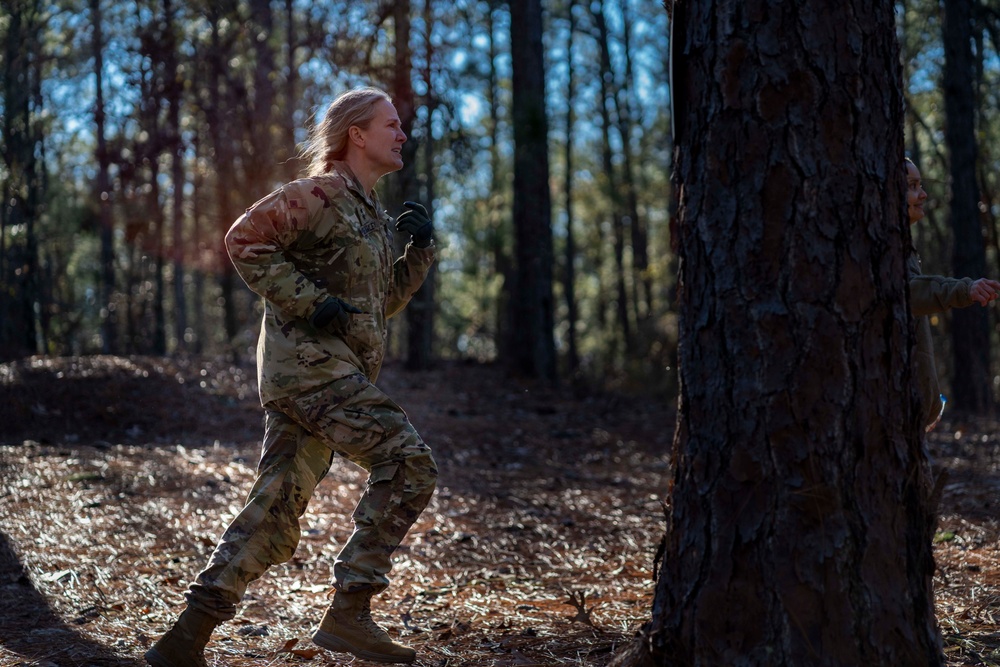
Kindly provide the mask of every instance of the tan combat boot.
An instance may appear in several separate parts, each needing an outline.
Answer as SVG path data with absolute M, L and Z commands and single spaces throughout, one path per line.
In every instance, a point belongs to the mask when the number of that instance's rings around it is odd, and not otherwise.
M 202 611 L 188 607 L 181 614 L 170 630 L 157 641 L 146 653 L 144 657 L 148 664 L 154 667 L 207 667 L 203 652 L 205 647 L 214 628 L 220 623 L 218 619 Z
M 339 591 L 335 594 L 332 604 L 325 614 L 318 629 L 313 636 L 313 642 L 321 647 L 334 651 L 349 652 L 360 658 L 377 662 L 392 663 L 407 663 L 415 661 L 416 651 L 409 647 L 393 642 L 387 633 L 375 623 L 371 616 L 370 607 L 371 594 L 366 592 L 346 593 Z

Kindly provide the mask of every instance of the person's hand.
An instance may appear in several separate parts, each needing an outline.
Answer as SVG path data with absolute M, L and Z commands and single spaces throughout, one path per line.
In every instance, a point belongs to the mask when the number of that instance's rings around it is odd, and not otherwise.
M 982 278 L 973 282 L 970 288 L 970 297 L 976 302 L 983 306 L 987 305 L 1000 296 L 1000 282 L 986 278 Z
M 397 231 L 410 233 L 413 246 L 420 248 L 425 248 L 429 246 L 433 235 L 433 224 L 425 207 L 417 202 L 406 201 L 403 206 L 408 209 L 397 217 L 395 227 Z
M 364 311 L 336 297 L 330 297 L 319 306 L 310 318 L 311 324 L 318 329 L 325 329 L 342 336 L 346 331 L 352 314 L 358 314 Z

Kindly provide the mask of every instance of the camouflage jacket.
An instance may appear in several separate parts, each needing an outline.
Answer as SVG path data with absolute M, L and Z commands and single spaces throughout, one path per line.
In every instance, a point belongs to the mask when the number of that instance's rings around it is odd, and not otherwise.
M 403 256 L 392 262 L 392 221 L 374 194 L 368 197 L 346 163 L 336 162 L 331 173 L 287 183 L 253 205 L 235 221 L 226 236 L 227 249 L 237 271 L 250 288 L 266 300 L 257 351 L 258 381 L 262 405 L 276 399 L 305 392 L 345 376 L 361 372 L 375 382 L 384 356 L 387 318 L 400 311 L 423 282 L 434 259 L 434 247 L 421 249 L 408 245 Z M 330 296 L 338 297 L 364 311 L 353 315 L 344 336 L 312 327 L 309 316 Z
M 958 279 L 921 273 L 919 256 L 913 251 L 907 261 L 911 312 L 916 320 L 915 371 L 922 404 L 924 425 L 928 426 L 936 421 L 943 405 L 940 396 L 931 328 L 928 316 L 955 308 L 965 308 L 974 303 L 969 294 L 972 278 Z

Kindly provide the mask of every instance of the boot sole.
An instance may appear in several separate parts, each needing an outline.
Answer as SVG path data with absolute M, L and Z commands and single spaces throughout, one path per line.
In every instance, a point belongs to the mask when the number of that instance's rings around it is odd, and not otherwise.
M 319 646 L 332 651 L 343 652 L 347 652 L 364 659 L 376 662 L 387 663 L 410 663 L 414 662 L 416 656 L 409 657 L 395 656 L 373 652 L 357 648 L 340 638 L 324 631 L 317 630 L 312 637 L 312 641 Z
M 145 662 L 153 667 L 173 667 L 172 663 L 167 660 L 154 649 L 149 649 L 144 655 Z

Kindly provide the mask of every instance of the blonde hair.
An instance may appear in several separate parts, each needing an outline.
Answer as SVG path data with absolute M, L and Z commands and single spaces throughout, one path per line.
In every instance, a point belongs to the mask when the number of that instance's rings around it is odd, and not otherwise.
M 348 131 L 354 125 L 366 130 L 375 115 L 375 105 L 380 101 L 392 102 L 391 98 L 385 91 L 372 87 L 365 87 L 349 91 L 341 95 L 330 104 L 321 123 L 314 127 L 300 157 L 308 161 L 305 176 L 317 176 L 329 172 L 332 168 L 332 162 L 345 159 L 347 151 Z

